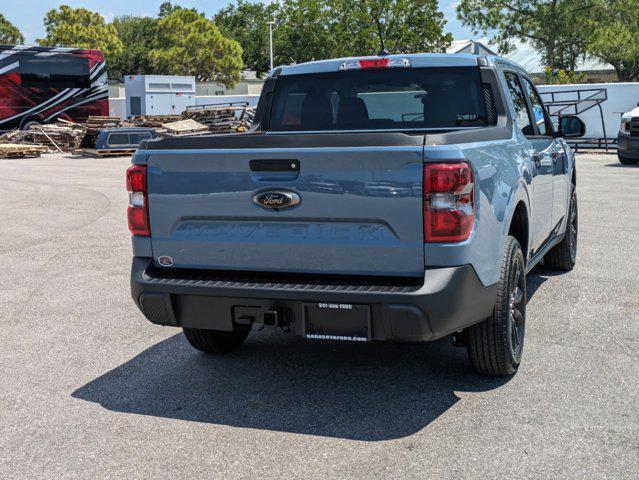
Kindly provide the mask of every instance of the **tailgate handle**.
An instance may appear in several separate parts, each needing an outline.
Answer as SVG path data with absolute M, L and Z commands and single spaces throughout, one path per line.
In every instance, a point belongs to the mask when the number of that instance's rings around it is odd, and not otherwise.
M 272 159 L 266 160 L 264 159 L 250 160 L 250 168 L 252 172 L 299 172 L 300 166 L 299 160 L 281 159 Z

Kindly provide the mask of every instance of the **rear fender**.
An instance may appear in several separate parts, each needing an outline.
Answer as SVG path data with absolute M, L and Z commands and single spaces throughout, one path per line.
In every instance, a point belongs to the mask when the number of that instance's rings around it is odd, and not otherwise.
M 506 214 L 504 218 L 508 220 L 502 224 L 502 243 L 509 234 L 510 228 L 512 224 L 516 209 L 520 202 L 524 203 L 528 220 L 528 230 L 527 234 L 528 242 L 527 252 L 523 252 L 525 257 L 528 260 L 530 251 L 530 194 L 523 177 L 514 188 L 507 208 Z M 522 244 L 522 250 L 525 248 Z
M 140 147 L 134 154 L 132 158 L 132 164 L 137 165 L 146 165 L 148 161 L 149 156 L 146 150 L 145 151 L 146 143 L 150 140 L 145 140 L 140 143 Z

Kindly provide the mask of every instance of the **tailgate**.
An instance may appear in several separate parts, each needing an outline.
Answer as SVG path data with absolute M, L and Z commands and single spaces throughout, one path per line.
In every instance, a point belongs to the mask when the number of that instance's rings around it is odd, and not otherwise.
M 293 135 L 276 135 L 269 139 L 246 136 L 226 148 L 167 148 L 160 144 L 147 152 L 149 209 L 154 259 L 168 255 L 176 268 L 341 274 L 422 276 L 424 271 L 422 200 L 422 139 L 399 134 L 375 134 L 372 147 L 357 135 L 324 135 L 320 147 L 317 138 L 307 141 Z M 291 198 L 299 201 L 298 205 L 274 209 Z

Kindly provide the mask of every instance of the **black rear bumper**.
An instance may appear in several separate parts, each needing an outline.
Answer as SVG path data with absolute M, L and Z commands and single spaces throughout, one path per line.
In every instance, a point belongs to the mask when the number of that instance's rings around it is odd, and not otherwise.
M 618 137 L 618 153 L 620 157 L 626 158 L 634 160 L 639 160 L 639 137 L 633 136 L 635 137 L 620 135 Z
M 271 276 L 262 279 L 259 274 L 249 277 L 245 274 L 231 275 L 227 272 L 175 272 L 170 269 L 154 269 L 151 258 L 133 257 L 131 280 L 132 297 L 147 319 L 155 324 L 219 330 L 232 330 L 234 320 L 234 313 L 239 308 L 251 308 L 264 311 L 275 309 L 288 312 L 291 322 L 290 328 L 297 334 L 303 334 L 302 314 L 305 304 L 323 302 L 371 305 L 371 340 L 427 341 L 439 338 L 482 320 L 490 315 L 496 300 L 497 285 L 484 287 L 470 265 L 456 267 L 427 269 L 423 285 L 402 281 L 373 281 L 365 283 L 351 279 L 310 279 L 290 281 L 284 274 L 281 281 Z

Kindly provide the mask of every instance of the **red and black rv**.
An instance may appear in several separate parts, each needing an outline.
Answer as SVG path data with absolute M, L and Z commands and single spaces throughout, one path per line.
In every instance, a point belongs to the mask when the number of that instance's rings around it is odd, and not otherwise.
M 84 122 L 88 116 L 109 114 L 106 67 L 102 52 L 95 50 L 52 47 L 10 46 L 0 45 L 0 131 L 26 127 L 34 123 L 43 124 L 60 118 L 76 122 Z

